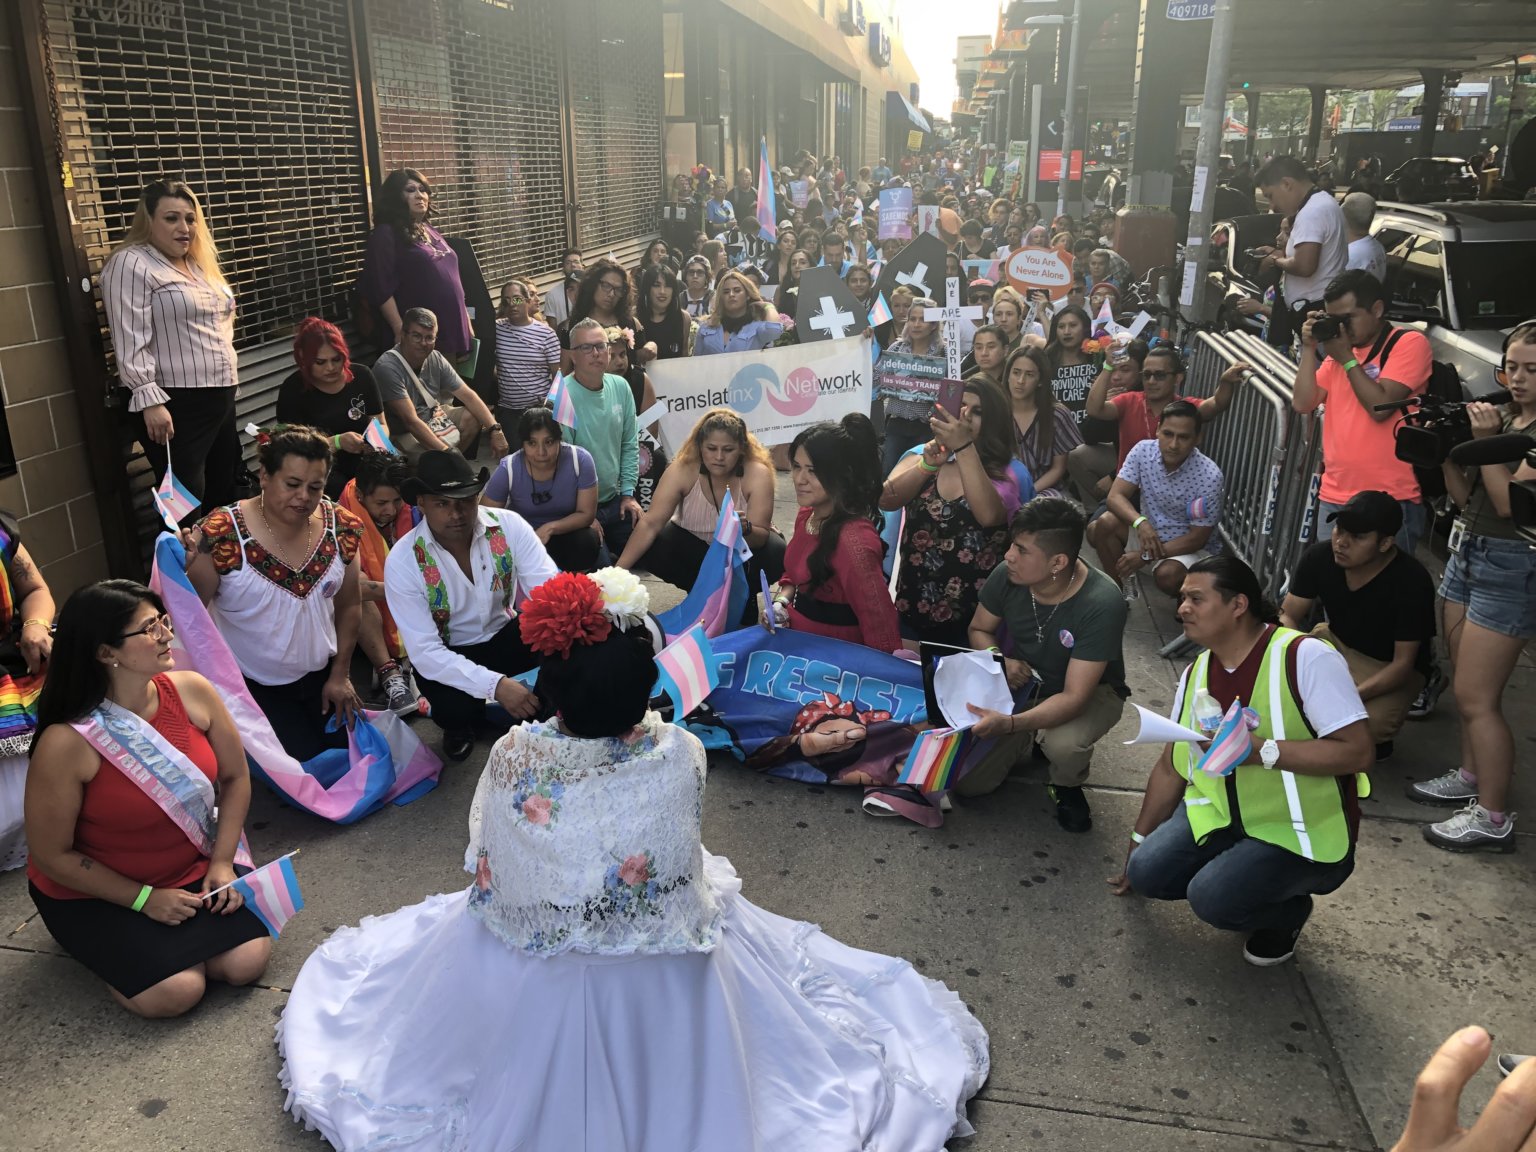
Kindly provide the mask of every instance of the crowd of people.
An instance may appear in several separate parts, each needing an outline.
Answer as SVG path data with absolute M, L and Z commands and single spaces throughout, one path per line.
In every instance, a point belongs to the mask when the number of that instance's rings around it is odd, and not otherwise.
M 364 366 L 334 323 L 303 317 L 274 423 L 258 433 L 256 482 L 243 496 L 234 404 L 233 298 L 191 188 L 152 184 L 101 282 L 118 362 L 156 479 L 171 470 L 201 503 L 184 524 L 188 573 L 284 748 L 299 762 L 340 746 L 369 695 L 400 715 L 428 711 L 449 761 L 465 760 L 496 714 L 503 722 L 475 803 L 471 895 L 441 896 L 320 949 L 295 987 L 282 1045 L 301 1114 L 345 1148 L 386 1119 L 322 1087 L 394 1017 L 399 975 L 358 960 L 367 950 L 469 938 L 507 965 L 609 927 L 586 951 L 711 952 L 714 976 L 678 975 L 680 996 L 724 999 L 737 1019 L 777 1023 L 716 985 L 719 973 L 777 989 L 789 976 L 769 955 L 780 928 L 736 893 L 728 866 L 697 846 L 698 742 L 648 712 L 656 638 L 614 590 L 636 570 L 688 590 L 729 500 L 751 553 L 749 587 L 776 586 L 746 617 L 903 656 L 927 643 L 997 653 L 1015 700 L 1010 713 L 973 706 L 975 736 L 992 743 L 955 787 L 967 797 L 993 793 L 1034 749 L 1045 759 L 1058 823 L 1075 834 L 1093 826 L 1086 791 L 1095 749 L 1126 710 L 1125 628 L 1144 574 L 1203 652 L 1179 681 L 1172 718 L 1240 746 L 1220 772 L 1192 744 L 1171 744 L 1153 769 L 1115 892 L 1186 901 L 1206 923 L 1246 935 L 1245 958 L 1261 966 L 1289 960 L 1316 896 L 1335 891 L 1352 873 L 1365 775 L 1438 679 L 1434 584 L 1412 552 L 1427 526 L 1419 475 L 1394 458 L 1377 406 L 1423 391 L 1431 369 L 1423 336 L 1383 322 L 1381 280 L 1332 259 L 1347 233 L 1278 161 L 1256 177 L 1294 226 L 1274 254 L 1300 346 L 1296 408 L 1328 402 L 1318 542 L 1295 569 L 1281 609 L 1266 604 L 1252 569 L 1219 546 L 1224 477 L 1199 444 L 1246 376 L 1237 364 L 1209 398 L 1185 396 L 1182 354 L 1170 343 L 1094 339 L 1095 316 L 1131 275 L 1097 214 L 1079 222 L 998 197 L 927 190 L 948 247 L 968 262 L 1031 242 L 1081 252 L 1079 279 L 1065 299 L 1045 303 L 981 276 L 967 284 L 980 323 L 938 325 L 936 300 L 900 286 L 871 336 L 884 351 L 942 360 L 955 339 L 967 364 L 956 410 L 898 395 L 796 435 L 783 460 L 799 511 L 787 531 L 774 524 L 776 460 L 739 413 L 704 411 L 641 504 L 637 491 L 653 361 L 755 350 L 797 339 L 798 277 L 828 266 L 868 308 L 879 262 L 899 257 L 900 243 L 875 243 L 878 190 L 900 175 L 805 157 L 784 171 L 776 243 L 759 241 L 752 173 L 708 182 L 694 252 L 653 243 L 637 268 L 566 252 L 560 281 L 541 298 L 530 275 L 502 285 L 492 348 L 474 336 L 456 247 L 431 225 L 432 184 L 409 167 L 385 179 L 360 287 L 393 344 Z M 150 589 L 116 580 L 78 590 L 58 612 L 11 523 L 0 520 L 0 628 L 11 640 L 6 683 L 35 702 L 0 768 L 0 863 L 19 863 L 24 813 L 30 890 L 48 930 L 133 1012 L 158 1017 L 187 1011 L 210 979 L 245 984 L 261 975 L 271 942 L 227 882 L 246 867 L 241 834 L 251 790 L 239 733 L 207 680 L 172 666 L 173 621 Z M 1438 847 L 1513 850 L 1512 740 L 1498 702 L 1525 640 L 1535 634 L 1531 553 L 1510 523 L 1509 484 L 1529 467 L 1445 465 L 1442 482 L 1464 514 L 1439 596 L 1463 735 L 1462 765 L 1413 788 L 1418 800 L 1465 806 L 1424 833 Z M 940 1147 L 986 1072 L 985 1033 L 948 991 L 912 978 L 857 1025 L 884 1033 L 886 1068 L 928 1083 L 944 1117 L 895 1109 L 879 1122 L 906 1147 Z M 1536 433 L 1536 322 L 1512 330 L 1504 350 L 1509 406 L 1471 405 L 1472 434 Z M 613 840 L 613 803 L 581 781 L 622 769 L 640 780 L 622 843 Z M 419 1026 L 434 1051 L 480 1027 L 471 996 Z M 723 1084 L 792 1059 L 751 1037 L 743 1060 L 708 1069 Z M 563 876 L 518 837 L 531 826 L 551 827 L 559 801 Z M 943 1060 L 906 1052 L 903 1039 L 939 1022 L 951 1051 Z M 341 1032 L 316 1023 L 322 1002 L 341 991 L 360 999 Z M 613 876 L 586 876 L 576 853 L 624 849 Z M 174 779 L 187 819 L 163 811 L 144 778 Z M 559 1004 L 562 974 L 507 972 Z M 132 766 L 95 737 L 100 727 L 134 735 Z M 724 1113 L 696 1120 L 692 1142 L 742 1121 Z M 841 972 L 847 949 L 825 940 L 814 963 Z M 547 397 L 558 376 L 576 419 L 564 424 Z M 367 1091 L 400 1100 L 402 1085 L 374 1069 Z M 663 910 L 667 936 L 633 918 L 639 904 Z M 835 1041 L 809 1027 L 795 1050 L 826 1052 Z M 674 845 L 666 864 L 633 853 L 653 840 Z M 815 1123 L 845 1125 L 853 1105 L 830 1105 Z M 475 390 L 482 357 L 493 366 L 494 396 Z M 722 921 L 746 941 L 714 950 Z M 374 683 L 353 685 L 358 648 Z

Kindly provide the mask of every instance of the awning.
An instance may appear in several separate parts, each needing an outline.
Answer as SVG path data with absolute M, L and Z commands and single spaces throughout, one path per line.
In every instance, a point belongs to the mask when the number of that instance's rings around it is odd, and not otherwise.
M 930 124 L 917 108 L 901 93 L 896 91 L 889 91 L 887 97 L 889 114 L 899 118 L 906 118 L 914 127 L 927 134 L 932 131 Z
M 815 57 L 840 77 L 854 81 L 860 80 L 860 67 L 848 45 L 848 40 L 839 30 L 818 17 L 814 11 L 799 0 L 777 5 L 764 4 L 754 0 L 718 0 L 721 4 L 790 45 Z

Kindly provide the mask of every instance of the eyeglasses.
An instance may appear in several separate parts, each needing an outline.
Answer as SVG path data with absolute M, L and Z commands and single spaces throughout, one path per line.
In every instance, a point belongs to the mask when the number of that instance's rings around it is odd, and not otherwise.
M 1173 378 L 1177 374 L 1170 370 L 1145 370 L 1141 373 L 1143 381 L 1157 382 Z
M 424 332 L 407 332 L 404 338 L 405 342 L 413 343 L 419 346 L 430 347 L 436 344 L 437 335 L 436 331 Z
M 506 297 L 508 306 L 514 304 L 525 304 L 529 300 L 526 296 L 518 294 Z
M 590 343 L 571 347 L 572 353 L 582 353 L 591 354 L 602 353 L 606 354 L 608 350 L 608 343 Z
M 541 491 L 535 489 L 531 491 L 531 503 L 536 506 L 541 506 L 551 501 L 553 497 L 553 490 Z
M 626 285 L 622 283 L 616 283 L 609 281 L 600 281 L 597 286 L 598 289 L 614 293 L 624 292 Z
M 123 641 L 142 635 L 169 637 L 174 634 L 174 625 L 169 615 L 162 615 L 150 621 L 140 629 L 122 634 Z

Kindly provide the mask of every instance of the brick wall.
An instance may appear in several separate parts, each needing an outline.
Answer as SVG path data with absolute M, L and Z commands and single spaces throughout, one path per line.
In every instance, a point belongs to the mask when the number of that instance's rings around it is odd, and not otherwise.
M 62 336 L 54 282 L 39 211 L 36 173 L 31 164 L 9 21 L 0 19 L 0 386 L 19 472 L 0 479 L 0 506 L 20 519 L 23 542 L 60 602 L 77 587 L 108 576 L 97 505 L 86 464 L 78 406 Z

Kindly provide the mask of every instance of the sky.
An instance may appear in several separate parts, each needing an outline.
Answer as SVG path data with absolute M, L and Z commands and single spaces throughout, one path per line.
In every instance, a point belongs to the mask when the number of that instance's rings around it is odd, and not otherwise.
M 919 76 L 922 105 L 937 116 L 948 119 L 956 94 L 954 61 L 957 37 L 967 35 L 995 35 L 1000 0 L 894 0 L 903 45 Z

